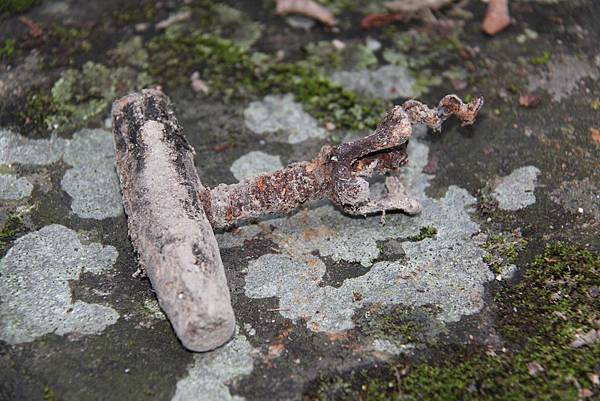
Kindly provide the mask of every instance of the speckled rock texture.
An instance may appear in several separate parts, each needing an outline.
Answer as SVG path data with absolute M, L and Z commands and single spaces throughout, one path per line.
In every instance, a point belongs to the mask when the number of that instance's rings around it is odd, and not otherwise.
M 331 11 L 338 25 L 330 28 L 303 15 L 277 15 L 275 2 L 258 0 L 133 1 L 15 0 L 0 2 L 0 401 L 186 401 L 523 400 L 593 400 L 598 398 L 600 224 L 600 25 L 598 0 L 510 0 L 511 26 L 493 37 L 481 33 L 487 3 L 452 1 L 437 10 L 390 17 L 382 1 L 315 0 Z M 232 227 L 227 220 L 215 229 L 203 222 L 194 199 L 199 186 L 181 187 L 180 172 L 171 168 L 178 157 L 184 157 L 185 173 L 209 189 L 224 184 L 246 188 L 242 182 L 287 165 L 312 160 L 324 146 L 335 146 L 367 136 L 386 113 L 412 97 L 432 107 L 449 92 L 470 100 L 481 94 L 486 102 L 472 127 L 447 120 L 439 132 L 416 125 L 406 147 L 407 163 L 388 176 L 398 177 L 407 198 L 420 204 L 420 213 L 387 212 L 350 215 L 328 200 L 301 202 L 274 215 L 256 215 Z M 110 130 L 124 127 L 112 124 L 111 102 L 144 87 L 159 87 L 169 98 L 188 143 L 158 140 L 172 120 L 166 115 L 126 132 L 121 150 L 116 152 Z M 187 316 L 226 315 L 220 343 L 179 341 L 187 336 L 186 321 L 177 321 L 182 304 Z M 122 187 L 116 167 L 119 152 L 145 152 L 162 142 L 164 151 L 128 169 L 142 174 Z M 152 255 L 175 255 L 182 280 L 173 275 L 173 265 L 137 252 L 141 242 Z M 386 177 L 369 177 L 369 198 L 386 194 Z M 206 299 L 225 301 L 209 312 Z M 131 203 L 141 207 L 132 219 Z

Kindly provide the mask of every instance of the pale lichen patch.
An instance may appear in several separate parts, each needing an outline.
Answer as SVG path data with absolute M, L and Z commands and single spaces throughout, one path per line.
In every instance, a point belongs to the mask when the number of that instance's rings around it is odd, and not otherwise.
M 536 199 L 534 192 L 537 180 L 540 170 L 534 166 L 526 166 L 515 170 L 509 175 L 502 178 L 492 193 L 492 195 L 498 202 L 499 208 L 503 210 L 514 211 L 522 209 L 535 203 Z
M 285 95 L 268 95 L 261 101 L 251 102 L 244 112 L 245 122 L 246 126 L 253 132 L 257 134 L 275 134 L 275 140 L 288 143 L 295 144 L 311 138 L 325 138 L 327 134 L 326 130 L 318 125 L 317 121 L 311 116 L 303 110 L 302 105 L 294 101 L 292 94 Z
M 250 374 L 253 368 L 252 347 L 245 336 L 238 334 L 231 341 L 220 348 L 209 353 L 195 354 L 193 363 L 188 371 L 188 376 L 178 381 L 175 395 L 171 401 L 192 401 L 200 399 L 207 401 L 244 401 L 243 397 L 232 395 L 227 385 L 231 383 L 241 376 Z
M 46 165 L 59 161 L 62 157 L 64 162 L 74 167 L 66 171 L 60 185 L 72 198 L 71 210 L 83 218 L 102 219 L 121 215 L 122 211 L 121 199 L 118 180 L 114 166 L 114 147 L 111 135 L 108 131 L 97 129 L 83 129 L 75 133 L 72 139 L 64 139 L 52 134 L 49 139 L 30 139 L 6 129 L 0 129 L 0 165 L 22 164 L 27 165 Z M 21 198 L 31 193 L 30 183 L 28 186 L 24 178 L 16 180 L 2 176 L 0 184 L 0 198 L 4 198 L 2 193 L 6 192 L 7 199 L 11 199 L 18 195 Z
M 378 98 L 387 99 L 392 99 L 400 97 L 411 97 L 415 95 L 414 87 L 416 80 L 410 76 L 406 68 L 394 65 L 387 65 L 374 70 L 352 71 L 342 71 L 334 72 L 331 77 L 333 81 L 338 83 L 346 88 Z
M 284 167 L 279 156 L 271 155 L 261 151 L 252 151 L 242 156 L 235 161 L 233 163 L 230 169 L 235 178 L 239 181 L 259 175 L 263 173 L 272 172 Z
M 66 172 L 61 182 L 61 186 L 72 198 L 71 208 L 79 217 L 101 219 L 119 216 L 122 212 L 122 206 L 118 179 L 114 166 L 114 146 L 110 132 L 99 129 L 84 129 L 75 133 L 67 145 L 64 154 L 64 161 L 74 167 Z
M 82 244 L 75 231 L 60 225 L 50 225 L 19 238 L 0 262 L 0 291 L 2 298 L 0 305 L 0 339 L 12 344 L 30 342 L 45 334 L 52 333 L 63 335 L 68 333 L 89 334 L 99 334 L 107 326 L 115 323 L 120 316 L 113 308 L 98 304 L 91 304 L 72 299 L 70 281 L 77 280 L 83 272 L 100 274 L 112 268 L 118 254 L 114 247 L 93 243 L 86 245 Z
M 33 189 L 33 185 L 25 178 L 22 177 L 18 178 L 14 175 L 10 174 L 0 174 L 0 199 L 7 200 L 17 200 L 21 199 L 30 195 Z
M 0 165 L 5 164 L 44 165 L 58 161 L 62 155 L 67 141 L 53 134 L 49 139 L 28 139 L 7 129 L 0 128 Z
M 532 73 L 529 77 L 529 90 L 535 90 L 540 88 L 549 92 L 555 102 L 559 102 L 569 96 L 580 84 L 583 79 L 588 77 L 595 80 L 600 76 L 598 68 L 583 58 L 578 57 L 571 55 L 563 55 L 556 58 L 558 59 L 548 62 L 548 70 L 537 76 Z

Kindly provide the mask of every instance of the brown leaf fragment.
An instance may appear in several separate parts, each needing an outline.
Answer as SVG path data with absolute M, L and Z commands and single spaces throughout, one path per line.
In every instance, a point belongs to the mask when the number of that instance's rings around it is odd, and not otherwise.
M 415 13 L 424 10 L 435 10 L 440 8 L 452 2 L 452 0 L 397 0 L 384 3 L 384 7 L 388 10 L 394 12 Z
M 600 128 L 591 128 L 590 131 L 592 139 L 594 142 L 600 145 Z
M 44 34 L 43 33 L 41 29 L 34 21 L 29 18 L 25 16 L 20 16 L 19 21 L 23 24 L 29 29 L 29 33 L 32 37 L 36 38 L 40 37 Z
M 579 397 L 582 398 L 589 398 L 593 396 L 593 392 L 590 390 L 586 388 L 583 388 L 579 390 Z
M 337 22 L 331 11 L 312 0 L 276 0 L 276 12 L 278 15 L 299 14 L 316 20 L 327 26 L 333 26 L 337 25 Z
M 527 93 L 529 94 L 524 94 L 519 97 L 519 105 L 523 107 L 530 108 L 531 108 L 535 107 L 539 105 L 541 101 L 541 99 L 538 95 Z
M 482 26 L 482 30 L 487 34 L 493 36 L 500 32 L 509 26 L 511 23 L 508 4 L 508 0 L 490 0 Z
M 366 15 L 361 21 L 361 28 L 366 30 L 369 29 L 378 28 L 400 21 L 405 21 L 408 19 L 408 15 L 403 12 L 395 12 L 393 13 L 377 13 Z

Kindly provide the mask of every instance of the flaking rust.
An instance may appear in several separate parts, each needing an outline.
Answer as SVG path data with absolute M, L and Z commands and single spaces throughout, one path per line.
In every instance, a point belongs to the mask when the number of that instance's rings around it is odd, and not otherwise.
M 206 351 L 224 344 L 233 334 L 235 321 L 224 271 L 213 229 L 226 228 L 242 221 L 274 213 L 289 212 L 306 203 L 327 198 L 347 214 L 360 215 L 396 210 L 412 214 L 420 212 L 420 205 L 409 196 L 398 177 L 390 176 L 386 179 L 387 194 L 372 199 L 367 177 L 395 172 L 408 161 L 406 149 L 414 124 L 422 123 L 438 131 L 445 120 L 454 114 L 465 125 L 472 124 L 483 104 L 481 96 L 466 104 L 455 95 L 446 95 L 435 109 L 411 99 L 388 112 L 371 135 L 336 146 L 324 146 L 313 160 L 295 163 L 275 172 L 260 175 L 232 185 L 222 184 L 212 189 L 202 186 L 193 163 L 194 151 L 183 135 L 167 97 L 158 90 L 148 89 L 117 100 L 113 106 L 113 131 L 116 153 L 116 162 L 132 242 L 157 294 L 161 306 L 165 311 L 184 346 L 193 351 Z

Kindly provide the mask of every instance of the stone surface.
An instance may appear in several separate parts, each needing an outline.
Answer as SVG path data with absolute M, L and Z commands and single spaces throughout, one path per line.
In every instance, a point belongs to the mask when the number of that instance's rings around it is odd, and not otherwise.
M 456 399 L 501 397 L 506 389 L 515 399 L 543 397 L 554 377 L 561 394 L 551 393 L 548 398 L 598 397 L 599 388 L 592 383 L 594 367 L 573 369 L 566 381 L 542 358 L 519 354 L 530 337 L 548 329 L 535 327 L 516 342 L 506 335 L 501 291 L 517 288 L 547 244 L 564 243 L 600 252 L 599 151 L 592 134 L 598 127 L 600 60 L 598 49 L 600 3 L 592 0 L 530 0 L 511 4 L 512 27 L 494 37 L 482 36 L 479 27 L 485 8 L 480 1 L 435 11 L 439 24 L 398 22 L 381 29 L 360 30 L 360 17 L 382 11 L 380 2 L 327 1 L 340 25 L 328 29 L 309 19 L 275 15 L 272 1 L 212 3 L 112 1 L 82 2 L 46 0 L 26 12 L 0 17 L 0 210 L 0 400 L 244 400 L 398 399 L 397 386 L 403 384 L 405 399 L 429 399 L 422 392 L 456 391 Z M 411 96 L 434 106 L 443 94 L 484 95 L 486 104 L 472 128 L 448 120 L 440 134 L 418 128 L 409 145 L 410 161 L 402 170 L 403 181 L 423 207 L 421 215 L 387 214 L 350 219 L 326 202 L 310 203 L 287 215 L 269 217 L 216 233 L 238 327 L 234 340 L 213 352 L 196 354 L 185 350 L 158 304 L 151 284 L 143 275 L 129 237 L 112 162 L 110 101 L 140 84 L 161 86 L 172 100 L 184 133 L 196 151 L 195 162 L 203 183 L 212 186 L 313 157 L 323 145 L 363 136 L 379 113 Z M 159 33 L 153 29 L 156 23 L 188 8 L 193 17 Z M 501 364 L 512 358 L 523 362 L 515 372 L 479 369 L 486 359 Z M 561 367 L 590 356 L 597 349 L 589 345 L 563 350 L 576 358 L 559 360 Z M 533 361 L 544 367 L 533 386 L 522 374 Z M 157 65 L 157 44 L 175 49 L 169 62 Z M 541 97 L 537 107 L 520 107 L 518 97 L 531 92 Z M 599 291 L 592 284 L 569 302 L 592 301 Z M 195 71 L 211 91 L 194 92 L 189 79 Z M 45 34 L 35 39 L 21 17 L 29 17 Z M 372 181 L 372 193 L 383 192 L 383 179 Z M 343 87 L 320 85 L 317 73 Z M 188 29 L 186 39 L 171 43 L 167 39 Z M 593 314 L 570 324 L 593 324 Z M 473 380 L 452 369 L 466 366 Z M 229 47 L 231 42 L 245 48 L 246 56 Z M 435 385 L 413 390 L 428 378 Z M 53 92 L 69 95 L 53 103 Z M 511 321 L 521 313 L 508 308 Z M 589 329 L 572 328 L 583 336 Z
M 351 329 L 354 325 L 352 321 L 355 311 L 370 304 L 393 305 L 397 304 L 424 305 L 436 305 L 442 309 L 438 317 L 445 321 L 458 321 L 461 316 L 475 313 L 481 309 L 485 283 L 493 279 L 493 275 L 482 261 L 483 251 L 470 238 L 479 231 L 479 226 L 468 216 L 468 210 L 476 200 L 464 190 L 456 187 L 450 187 L 445 197 L 436 201 L 424 193 L 432 177 L 421 172 L 428 158 L 428 147 L 415 138 L 409 145 L 409 154 L 414 164 L 404 171 L 404 179 L 410 183 L 411 193 L 424 207 L 423 213 L 415 218 L 397 214 L 388 216 L 384 225 L 377 216 L 365 219 L 345 217 L 329 205 L 296 214 L 292 218 L 268 221 L 271 228 L 270 239 L 280 247 L 280 254 L 267 254 L 250 262 L 246 278 L 245 293 L 251 298 L 278 297 L 282 316 L 291 319 L 305 318 L 308 329 L 315 331 L 336 332 Z M 325 272 L 325 264 L 313 255 L 316 250 L 321 257 L 329 257 L 336 261 L 357 262 L 372 268 L 362 276 L 345 280 L 340 288 L 319 285 Z M 398 261 L 372 263 L 381 255 L 378 242 L 396 238 L 405 239 L 401 244 L 406 256 Z M 415 242 L 407 239 L 418 233 L 420 227 L 436 227 L 436 237 Z M 357 293 L 361 294 L 359 302 L 355 299 Z
M 549 92 L 552 97 L 553 101 L 558 102 L 565 99 L 572 94 L 575 89 L 579 86 L 584 78 L 588 78 L 597 79 L 600 75 L 600 66 L 595 66 L 587 60 L 585 56 L 567 55 L 562 55 L 558 54 L 553 56 L 553 60 L 548 63 L 547 71 L 538 76 L 532 74 L 529 78 L 529 89 L 534 90 L 540 88 Z
M 574 214 L 580 214 L 586 216 L 590 216 L 596 220 L 600 221 L 600 191 L 588 177 L 582 180 L 565 181 L 550 194 L 553 201 L 559 204 L 566 210 Z

